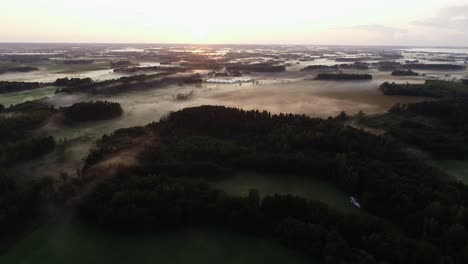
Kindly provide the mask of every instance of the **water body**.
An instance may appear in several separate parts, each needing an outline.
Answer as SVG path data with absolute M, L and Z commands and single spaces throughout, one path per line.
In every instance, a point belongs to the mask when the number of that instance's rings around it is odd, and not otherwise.
M 468 54 L 468 48 L 454 48 L 434 47 L 430 47 L 432 48 L 426 47 L 423 47 L 419 48 L 412 48 L 402 49 L 402 50 L 414 52 L 418 52 L 437 53 L 457 53 L 462 54 L 460 53 L 467 54 Z
M 118 264 L 122 263 L 154 264 L 201 263 L 205 264 L 210 263 L 244 263 L 249 264 L 268 263 L 311 264 L 318 263 L 309 257 L 290 249 L 286 248 L 275 242 L 252 236 L 237 234 L 227 230 L 210 228 L 206 229 L 185 229 L 177 231 L 150 235 L 120 235 L 101 231 L 71 223 L 62 223 L 42 227 L 31 234 L 0 257 L 0 263 L 5 264 L 66 264 L 100 264 L 109 263 Z

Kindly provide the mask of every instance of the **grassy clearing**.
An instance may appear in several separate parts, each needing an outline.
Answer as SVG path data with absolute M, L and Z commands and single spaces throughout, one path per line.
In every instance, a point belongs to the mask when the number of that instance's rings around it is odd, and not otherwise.
M 356 211 L 355 207 L 350 203 L 349 196 L 332 185 L 317 179 L 301 177 L 292 175 L 288 176 L 263 173 L 243 172 L 224 180 L 215 183 L 214 185 L 218 188 L 225 190 L 228 194 L 242 196 L 246 196 L 250 189 L 258 189 L 261 195 L 286 194 L 290 194 L 300 196 L 309 199 L 322 201 L 331 207 L 343 211 Z
M 108 263 L 118 264 L 123 263 L 136 263 L 143 264 L 148 263 L 169 264 L 186 263 L 290 263 L 292 264 L 318 263 L 307 257 L 273 242 L 256 237 L 241 235 L 222 229 L 188 229 L 153 235 L 118 235 L 92 229 L 75 224 L 64 223 L 42 227 L 31 234 L 26 238 L 0 257 L 0 263 L 7 264 L 39 264 L 43 263 L 52 264 L 66 263 L 70 264 L 95 263 L 103 264 Z
M 455 179 L 460 181 L 468 185 L 468 161 L 466 160 L 429 160 L 428 164 L 440 169 L 447 173 L 447 174 Z
M 23 103 L 22 102 L 35 100 L 54 95 L 55 91 L 58 88 L 53 86 L 50 86 L 36 89 L 17 92 L 4 94 L 0 95 L 0 104 L 5 105 L 3 106 L 7 107 L 11 105 L 14 104 Z

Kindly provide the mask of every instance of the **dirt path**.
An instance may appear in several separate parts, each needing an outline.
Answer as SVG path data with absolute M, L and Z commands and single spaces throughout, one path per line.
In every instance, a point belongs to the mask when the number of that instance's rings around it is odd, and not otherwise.
M 135 166 L 139 164 L 139 155 L 150 146 L 152 147 L 157 146 L 159 141 L 155 135 L 150 134 L 133 139 L 131 146 L 110 154 L 104 159 L 93 165 L 87 169 L 83 176 L 86 183 L 84 187 L 79 191 L 78 195 L 70 199 L 67 203 L 68 206 L 75 206 L 94 189 L 97 185 L 110 177 L 114 176 L 116 173 L 122 169 Z

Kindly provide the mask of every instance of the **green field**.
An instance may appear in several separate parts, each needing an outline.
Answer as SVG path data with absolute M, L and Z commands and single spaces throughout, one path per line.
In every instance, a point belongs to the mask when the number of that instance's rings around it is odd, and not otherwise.
M 188 229 L 167 233 L 151 235 L 119 235 L 107 233 L 75 224 L 68 223 L 52 225 L 38 229 L 12 248 L 4 255 L 0 257 L 0 264 L 39 264 L 43 263 L 52 264 L 75 264 L 136 263 L 140 264 L 151 263 L 165 264 L 190 263 L 287 263 L 293 264 L 308 263 L 318 263 L 312 259 L 297 252 L 286 248 L 274 242 L 255 237 L 236 234 L 222 229 Z
M 244 196 L 247 195 L 250 189 L 258 189 L 261 195 L 282 194 L 290 194 L 300 196 L 309 199 L 322 201 L 331 207 L 343 211 L 347 211 L 356 210 L 350 202 L 349 196 L 345 193 L 339 190 L 332 185 L 320 180 L 291 175 L 290 176 L 261 173 L 244 172 L 222 181 L 216 182 L 215 187 L 225 190 L 228 194 Z
M 447 173 L 447 174 L 464 183 L 464 184 L 468 184 L 468 161 L 466 160 L 432 160 L 428 162 L 429 164 L 442 170 Z
M 3 106 L 7 107 L 11 105 L 14 104 L 23 103 L 22 102 L 35 100 L 54 95 L 55 91 L 58 87 L 50 86 L 48 87 L 40 88 L 36 89 L 17 92 L 4 94 L 0 94 L 0 104 L 5 105 Z

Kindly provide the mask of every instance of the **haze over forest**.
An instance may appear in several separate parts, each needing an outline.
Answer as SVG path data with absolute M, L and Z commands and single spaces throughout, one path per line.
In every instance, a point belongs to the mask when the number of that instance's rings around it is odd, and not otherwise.
M 254 1 L 96 1 L 22 0 L 0 2 L 0 35 L 0 264 L 124 263 L 153 264 L 193 263 L 384 264 L 468 264 L 468 2 L 451 0 L 383 1 Z

